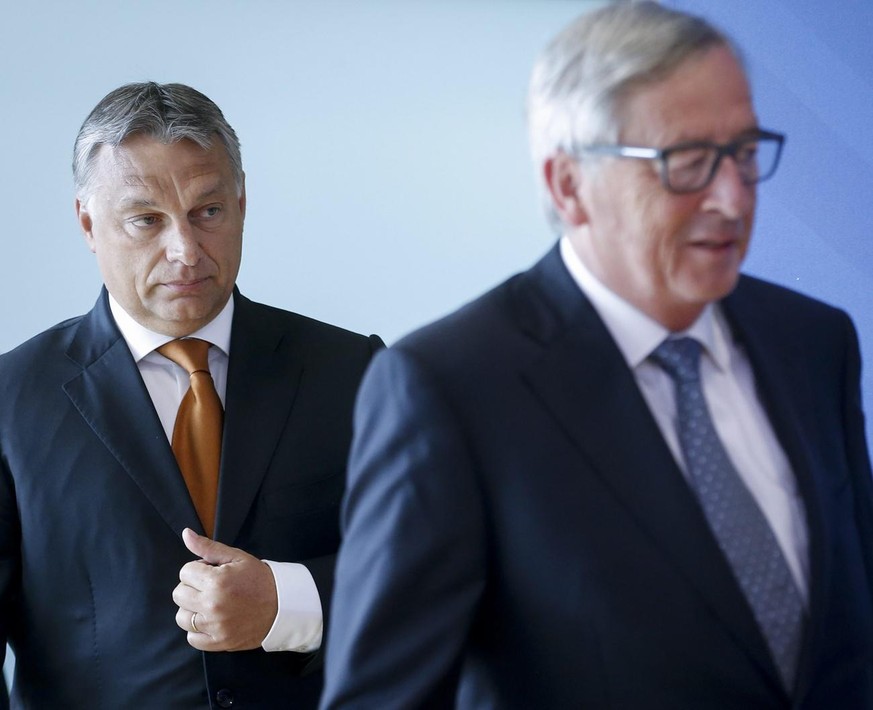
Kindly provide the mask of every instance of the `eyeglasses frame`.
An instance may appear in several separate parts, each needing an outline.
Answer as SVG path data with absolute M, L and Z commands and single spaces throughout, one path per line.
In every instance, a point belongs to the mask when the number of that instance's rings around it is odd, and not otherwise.
M 749 181 L 742 179 L 745 185 L 757 184 L 770 178 L 777 171 L 786 135 L 769 130 L 759 129 L 727 143 L 719 144 L 708 141 L 693 141 L 672 145 L 662 149 L 650 147 L 618 144 L 597 144 L 573 148 L 572 153 L 578 157 L 578 153 L 584 153 L 622 158 L 649 160 L 658 162 L 660 179 L 666 189 L 675 194 L 687 194 L 703 190 L 712 182 L 724 157 L 728 156 L 736 160 L 736 154 L 740 147 L 749 143 L 764 140 L 776 143 L 776 152 L 772 166 L 767 174 L 759 174 L 755 180 Z M 672 153 L 695 148 L 716 149 L 716 156 L 709 173 L 703 184 L 692 189 L 677 189 L 670 184 L 667 169 L 667 160 Z

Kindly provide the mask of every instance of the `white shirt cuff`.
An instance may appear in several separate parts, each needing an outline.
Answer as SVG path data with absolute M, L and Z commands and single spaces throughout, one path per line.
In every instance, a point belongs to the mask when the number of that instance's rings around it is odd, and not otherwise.
M 262 560 L 270 567 L 276 584 L 278 600 L 278 612 L 273 624 L 261 645 L 265 651 L 288 651 L 307 653 L 318 650 L 321 646 L 323 630 L 323 614 L 319 594 L 311 573 L 304 565 L 297 563 L 284 563 Z

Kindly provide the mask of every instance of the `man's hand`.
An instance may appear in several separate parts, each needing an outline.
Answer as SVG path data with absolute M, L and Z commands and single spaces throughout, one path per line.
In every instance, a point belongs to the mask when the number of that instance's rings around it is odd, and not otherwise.
M 201 559 L 185 564 L 180 570 L 180 584 L 173 590 L 173 600 L 180 607 L 175 616 L 177 625 L 187 632 L 188 643 L 195 648 L 205 651 L 232 651 L 259 648 L 277 616 L 278 600 L 273 573 L 265 563 L 243 551 L 206 538 L 187 528 L 181 534 L 186 547 Z

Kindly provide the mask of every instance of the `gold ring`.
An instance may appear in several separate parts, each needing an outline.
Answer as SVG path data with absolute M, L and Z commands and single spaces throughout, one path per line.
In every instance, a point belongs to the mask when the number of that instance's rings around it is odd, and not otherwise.
M 196 615 L 197 617 L 197 613 L 196 611 L 192 613 L 192 616 L 190 621 L 192 630 L 195 633 L 201 633 L 197 627 L 195 621 Z

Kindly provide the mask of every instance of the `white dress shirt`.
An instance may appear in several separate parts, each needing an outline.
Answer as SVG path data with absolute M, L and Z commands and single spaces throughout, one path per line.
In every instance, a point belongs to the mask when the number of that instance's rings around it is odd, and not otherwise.
M 735 468 L 764 514 L 782 550 L 804 602 L 808 603 L 809 570 L 808 537 L 804 508 L 791 467 L 757 395 L 753 371 L 742 347 L 733 340 L 720 307 L 709 304 L 692 326 L 678 335 L 693 337 L 703 345 L 701 361 L 701 380 L 707 403 L 717 431 Z M 661 431 L 683 473 L 687 475 L 676 427 L 676 405 L 674 383 L 668 374 L 647 357 L 672 333 L 609 289 L 590 272 L 575 252 L 566 236 L 559 241 L 561 256 L 572 277 L 597 311 L 624 356 Z
M 276 584 L 278 600 L 278 614 L 261 646 L 267 651 L 287 651 L 312 652 L 321 646 L 323 628 L 323 612 L 317 588 L 310 572 L 304 565 L 297 563 L 283 563 L 263 560 L 271 569 Z M 174 338 L 147 330 L 131 317 L 110 294 L 109 300 L 111 312 L 133 356 L 156 410 L 167 437 L 170 443 L 179 406 L 190 385 L 190 377 L 185 369 L 154 351 Z M 189 336 L 208 341 L 211 345 L 208 354 L 210 372 L 223 407 L 225 403 L 231 328 L 234 305 L 232 296 L 224 308 L 215 319 Z

